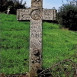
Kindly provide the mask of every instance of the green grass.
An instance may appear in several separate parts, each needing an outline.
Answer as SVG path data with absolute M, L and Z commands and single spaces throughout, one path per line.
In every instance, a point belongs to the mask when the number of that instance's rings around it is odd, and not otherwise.
M 1 56 L 0 61 L 1 63 L 0 64 L 1 65 L 0 68 L 0 72 L 3 73 L 7 74 L 22 73 L 28 72 L 29 60 L 29 36 L 30 30 L 29 32 L 30 26 L 30 22 L 20 22 L 16 20 L 16 16 L 14 15 L 12 15 L 0 14 L 0 37 L 1 35 L 0 40 L 0 58 Z M 59 27 L 60 25 L 52 23 L 44 22 L 43 25 L 43 68 L 47 68 L 51 66 L 57 62 L 61 61 L 65 59 L 72 58 L 71 56 L 72 56 L 76 53 L 77 49 L 77 32 L 61 29 Z

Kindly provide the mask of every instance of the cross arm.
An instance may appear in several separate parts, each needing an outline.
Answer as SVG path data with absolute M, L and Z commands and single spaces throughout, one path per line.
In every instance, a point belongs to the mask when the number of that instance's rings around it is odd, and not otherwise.
M 43 20 L 56 20 L 56 16 L 57 12 L 55 9 L 43 9 Z
M 17 12 L 17 20 L 30 20 L 30 14 L 31 10 L 29 8 L 27 9 L 18 9 Z
M 17 20 L 30 20 L 31 19 L 30 12 L 31 14 L 31 9 L 29 8 L 27 9 L 18 9 L 17 12 Z M 43 9 L 43 20 L 56 20 L 56 15 L 57 11 L 54 9 Z

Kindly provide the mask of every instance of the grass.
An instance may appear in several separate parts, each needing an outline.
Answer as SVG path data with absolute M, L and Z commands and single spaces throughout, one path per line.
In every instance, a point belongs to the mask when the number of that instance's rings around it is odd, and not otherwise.
M 27 22 L 20 22 L 16 20 L 16 16 L 14 15 L 12 15 L 0 14 L 0 37 L 1 35 L 0 40 L 0 58 L 1 56 L 0 61 L 1 63 L 0 64 L 1 65 L 0 68 L 0 72 L 3 73 L 8 74 L 23 73 L 28 72 L 29 60 L 29 38 L 30 40 L 29 36 L 30 30 L 29 32 L 30 28 L 30 22 L 26 21 Z M 59 27 L 60 25 L 52 23 L 44 22 L 43 23 L 43 68 L 47 68 L 51 66 L 57 62 L 61 61 L 65 59 L 72 58 L 71 56 L 72 56 L 76 53 L 77 49 L 77 32 L 61 29 Z

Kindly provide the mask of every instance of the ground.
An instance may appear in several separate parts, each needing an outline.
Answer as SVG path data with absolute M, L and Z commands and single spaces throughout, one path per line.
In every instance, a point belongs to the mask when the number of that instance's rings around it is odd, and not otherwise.
M 0 14 L 0 37 L 1 35 L 0 40 L 0 55 L 1 59 L 0 57 L 1 64 L 0 71 L 1 73 L 10 74 L 23 73 L 28 72 L 29 60 L 29 41 L 30 37 L 29 39 L 30 27 L 30 22 L 28 21 L 18 21 L 17 22 L 16 17 L 17 16 L 13 15 Z M 43 22 L 43 68 L 47 68 L 51 66 L 56 63 L 65 59 L 69 59 L 69 58 L 73 59 L 73 56 L 77 56 L 74 54 L 76 54 L 77 48 L 77 32 L 68 30 L 66 29 L 61 29 L 59 24 L 50 23 L 46 22 Z M 76 58 L 75 61 L 76 62 L 77 62 Z

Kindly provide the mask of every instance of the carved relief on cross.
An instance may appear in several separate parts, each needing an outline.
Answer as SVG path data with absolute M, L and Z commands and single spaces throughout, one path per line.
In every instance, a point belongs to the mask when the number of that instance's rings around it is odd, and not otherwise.
M 17 20 L 21 20 L 19 21 L 24 20 L 31 20 L 31 9 L 29 8 L 25 9 L 18 9 L 17 12 Z M 42 20 L 56 20 L 56 10 L 54 9 L 43 9 L 42 16 Z M 36 8 L 36 10 L 37 10 L 37 9 Z
M 43 9 L 42 5 L 43 1 L 44 0 L 32 0 L 31 3 L 31 8 L 27 9 L 18 9 L 17 12 L 17 19 L 20 20 L 30 20 L 30 48 L 29 61 L 29 65 L 30 77 L 36 77 L 38 71 L 42 70 L 42 20 L 55 20 L 56 18 L 56 10 L 48 9 Z

